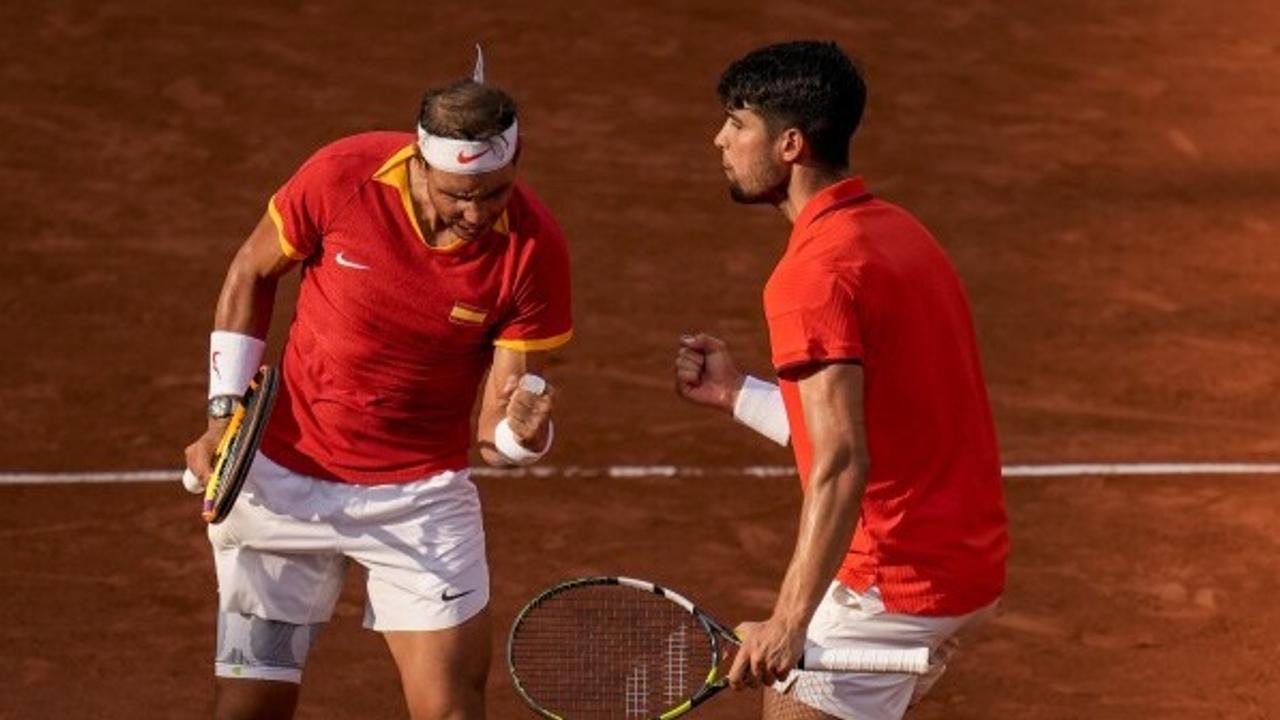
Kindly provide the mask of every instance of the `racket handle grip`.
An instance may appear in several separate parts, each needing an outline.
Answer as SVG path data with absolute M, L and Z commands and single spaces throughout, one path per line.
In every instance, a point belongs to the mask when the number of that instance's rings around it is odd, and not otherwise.
M 924 674 L 928 671 L 929 661 L 929 647 L 905 648 L 840 648 L 834 649 L 809 647 L 797 668 L 803 670 L 865 672 Z

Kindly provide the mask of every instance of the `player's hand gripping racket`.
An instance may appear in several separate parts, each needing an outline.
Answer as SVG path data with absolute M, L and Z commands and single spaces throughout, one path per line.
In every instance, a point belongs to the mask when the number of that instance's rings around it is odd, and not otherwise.
M 202 516 L 210 524 L 220 523 L 229 514 L 249 472 L 274 402 L 279 381 L 279 370 L 272 366 L 263 366 L 257 374 L 233 414 L 215 451 L 212 470 L 205 489 Z
M 723 643 L 739 644 L 734 633 L 681 595 L 650 582 L 622 577 L 597 577 L 566 581 L 540 594 L 521 611 L 510 632 L 507 660 L 516 690 L 540 716 L 561 720 L 593 720 L 607 718 L 636 718 L 666 720 L 684 715 L 728 685 L 720 669 Z M 922 674 L 927 670 L 929 649 L 923 647 L 906 649 L 808 649 L 797 669 Z

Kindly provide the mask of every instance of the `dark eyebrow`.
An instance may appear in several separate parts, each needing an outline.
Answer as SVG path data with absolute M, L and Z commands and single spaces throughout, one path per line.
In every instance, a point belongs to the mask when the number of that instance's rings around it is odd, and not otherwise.
M 462 200 L 485 199 L 497 196 L 511 187 L 513 183 L 509 182 L 503 184 L 488 192 L 483 194 L 475 193 L 456 193 L 445 191 L 441 191 L 446 195 L 452 198 Z
M 503 193 L 513 186 L 514 183 L 510 182 L 501 185 L 481 197 L 487 198 L 494 197 Z

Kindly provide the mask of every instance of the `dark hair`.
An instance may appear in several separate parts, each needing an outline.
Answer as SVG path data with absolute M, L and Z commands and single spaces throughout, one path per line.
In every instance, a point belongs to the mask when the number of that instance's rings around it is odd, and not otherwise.
M 467 79 L 427 91 L 424 95 L 419 109 L 418 124 L 432 135 L 467 140 L 485 140 L 501 133 L 508 129 L 516 117 L 517 109 L 514 99 L 504 91 L 496 86 Z
M 753 51 L 730 65 L 721 76 L 717 89 L 720 100 L 726 108 L 738 109 L 749 108 L 763 116 L 771 132 L 776 133 L 787 128 L 799 129 L 811 145 L 815 159 L 827 166 L 843 168 L 848 166 L 849 143 L 860 122 L 866 102 L 866 87 L 860 71 L 834 42 L 797 41 L 772 45 Z

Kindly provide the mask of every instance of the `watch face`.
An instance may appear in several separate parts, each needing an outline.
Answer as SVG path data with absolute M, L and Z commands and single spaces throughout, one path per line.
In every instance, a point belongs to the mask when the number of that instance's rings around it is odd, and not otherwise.
M 230 395 L 221 395 L 210 399 L 208 405 L 208 416 L 217 419 L 229 417 L 233 414 L 235 406 L 236 398 Z

